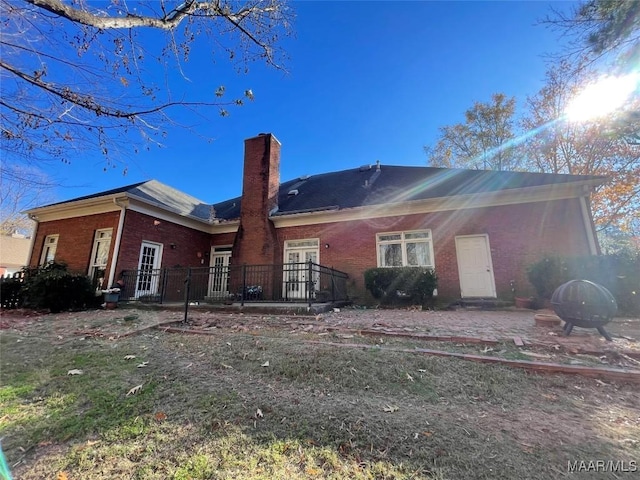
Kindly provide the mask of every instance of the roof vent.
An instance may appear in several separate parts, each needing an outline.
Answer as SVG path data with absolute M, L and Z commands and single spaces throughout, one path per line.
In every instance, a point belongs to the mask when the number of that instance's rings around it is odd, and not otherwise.
M 361 171 L 361 172 L 370 170 L 373 167 L 370 165 L 361 165 L 363 166 L 359 167 L 359 171 Z
M 376 171 L 380 171 L 381 169 L 381 167 L 380 160 L 376 160 Z
M 299 178 L 300 181 L 304 181 L 310 178 L 310 176 L 308 175 L 304 175 L 300 177 Z
M 289 197 L 290 196 L 295 196 L 299 194 L 299 191 L 297 189 L 293 189 L 288 192 Z

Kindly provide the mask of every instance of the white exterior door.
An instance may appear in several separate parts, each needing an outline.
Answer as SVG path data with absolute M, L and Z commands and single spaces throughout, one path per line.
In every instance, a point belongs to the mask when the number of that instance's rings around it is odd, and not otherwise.
M 212 251 L 210 267 L 209 292 L 211 297 L 220 298 L 227 297 L 229 294 L 229 281 L 231 257 L 230 247 L 228 251 L 216 251 L 212 247 Z
M 155 295 L 158 291 L 160 275 L 159 271 L 161 262 L 162 250 L 162 245 L 150 242 L 143 241 L 141 245 L 138 276 L 136 283 L 136 298 L 145 295 Z
M 461 292 L 461 297 L 496 297 L 495 283 L 490 250 L 488 235 L 483 234 L 479 235 L 459 236 L 455 238 L 458 268 L 459 272 Z
M 302 299 L 313 298 L 318 287 L 319 273 L 316 269 L 313 269 L 309 278 L 309 262 L 316 264 L 318 263 L 319 253 L 318 240 L 301 240 L 299 241 L 290 241 L 286 243 L 285 248 L 284 283 L 283 288 L 285 292 L 285 298 L 294 299 Z

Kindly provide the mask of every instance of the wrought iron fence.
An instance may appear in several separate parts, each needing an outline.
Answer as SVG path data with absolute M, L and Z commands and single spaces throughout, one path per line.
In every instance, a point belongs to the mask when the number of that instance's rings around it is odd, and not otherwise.
M 3 309 L 14 309 L 20 307 L 20 290 L 27 274 L 25 271 L 19 271 L 11 274 L 0 275 L 0 307 Z
M 312 304 L 347 300 L 347 274 L 337 270 L 311 262 L 274 265 L 239 265 L 204 267 L 176 267 L 157 269 L 133 270 L 123 271 L 122 278 L 124 285 L 120 294 L 120 300 L 132 300 L 153 303 L 182 302 L 239 303 L 243 305 L 248 302 L 295 302 Z

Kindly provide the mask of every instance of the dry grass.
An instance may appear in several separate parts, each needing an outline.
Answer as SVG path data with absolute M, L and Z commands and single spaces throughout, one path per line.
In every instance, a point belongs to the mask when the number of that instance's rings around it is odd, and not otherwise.
M 350 478 L 519 479 L 565 478 L 568 461 L 608 460 L 626 462 L 638 460 L 640 448 L 640 402 L 636 386 L 602 385 L 596 381 L 564 376 L 536 376 L 508 368 L 373 349 L 346 349 L 306 343 L 302 338 L 269 331 L 256 335 L 222 330 L 214 336 L 177 335 L 157 331 L 118 340 L 73 338 L 58 342 L 24 332 L 5 332 L 1 334 L 2 363 L 0 397 L 0 425 L 3 447 L 17 479 L 55 478 L 62 471 L 71 479 L 257 479 Z M 596 473 L 592 478 L 632 478 L 632 473 Z M 139 394 L 125 396 L 130 388 L 142 384 Z M 83 375 L 66 375 L 70 369 L 82 369 Z

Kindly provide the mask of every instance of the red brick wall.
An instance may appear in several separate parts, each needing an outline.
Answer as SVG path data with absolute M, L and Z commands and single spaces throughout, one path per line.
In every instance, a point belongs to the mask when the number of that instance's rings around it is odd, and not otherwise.
M 487 234 L 489 238 L 497 293 L 499 297 L 507 298 L 511 295 L 510 282 L 515 281 L 518 296 L 532 293 L 532 288 L 526 277 L 526 268 L 546 254 L 588 254 L 589 250 L 579 200 L 568 200 L 465 210 L 277 229 L 267 233 L 273 236 L 268 262 L 262 252 L 253 256 L 249 254 L 239 258 L 234 253 L 233 264 L 279 263 L 283 261 L 283 246 L 286 240 L 318 238 L 320 246 L 320 263 L 347 272 L 350 276 L 352 290 L 360 297 L 364 297 L 363 271 L 377 266 L 376 233 L 420 229 L 432 229 L 436 270 L 439 277 L 439 295 L 448 298 L 460 297 L 458 269 L 454 237 L 460 235 Z M 208 266 L 211 246 L 238 243 L 237 235 L 231 233 L 212 236 L 206 233 L 133 211 L 127 209 L 116 274 L 124 269 L 137 269 L 142 240 L 163 244 L 162 266 Z M 66 262 L 73 271 L 87 272 L 96 229 L 113 228 L 110 256 L 112 259 L 120 211 L 77 218 L 40 223 L 37 230 L 30 265 L 38 265 L 45 237 L 52 234 L 59 234 L 56 260 Z M 247 229 L 253 224 L 250 217 Z
M 212 236 L 211 241 L 211 246 L 232 246 L 235 240 L 236 233 L 227 233 L 223 234 L 220 234 Z
M 55 260 L 66 263 L 70 270 L 87 274 L 96 230 L 109 228 L 113 228 L 109 258 L 112 258 L 117 228 L 120 212 L 116 211 L 77 218 L 73 218 L 39 223 L 35 237 L 33 250 L 29 265 L 34 266 L 38 265 L 42 252 L 45 236 L 58 234 L 59 238 L 56 251 Z M 108 278 L 109 270 L 106 271 L 106 278 Z
M 243 192 L 241 208 L 241 223 L 236 236 L 232 254 L 238 263 L 255 264 L 273 264 L 278 251 L 275 229 L 267 214 L 277 205 L 277 198 L 279 186 L 279 170 L 280 144 L 270 133 L 245 140 L 245 152 L 243 176 Z
M 446 212 L 288 228 L 277 230 L 279 245 L 283 245 L 285 240 L 308 238 L 320 238 L 320 263 L 347 272 L 358 295 L 364 295 L 363 270 L 377 266 L 376 233 L 418 229 L 431 229 L 433 237 L 436 270 L 439 277 L 439 296 L 457 298 L 461 295 L 455 245 L 455 235 L 488 234 L 498 297 L 507 298 L 511 293 L 510 281 L 515 280 L 518 295 L 531 292 L 532 288 L 526 277 L 526 268 L 546 253 L 569 254 L 588 254 L 589 250 L 584 228 L 579 200 L 570 200 L 464 210 L 453 212 Z
M 196 267 L 208 266 L 211 236 L 209 234 L 164 220 L 159 220 L 151 216 L 133 211 L 127 209 L 126 213 L 116 273 L 126 270 L 138 268 L 142 240 L 163 244 L 161 267 L 186 266 Z M 175 244 L 175 248 L 171 248 L 171 244 Z

